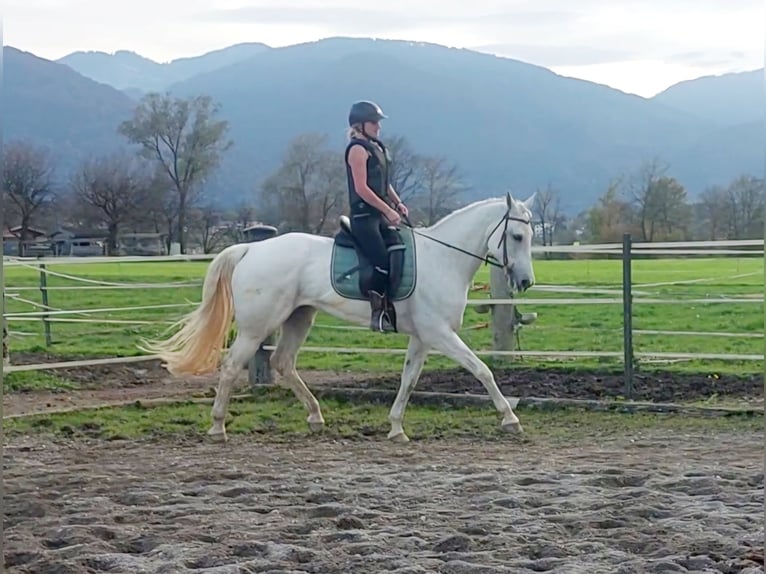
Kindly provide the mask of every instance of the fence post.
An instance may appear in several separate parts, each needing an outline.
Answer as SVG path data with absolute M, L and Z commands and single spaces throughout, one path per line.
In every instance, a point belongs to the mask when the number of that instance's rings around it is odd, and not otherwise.
M 519 313 L 515 305 L 511 304 L 475 305 L 474 310 L 479 313 L 490 313 L 493 333 L 493 350 L 500 351 L 508 351 L 519 350 L 518 341 L 518 332 L 521 325 L 527 325 L 533 323 L 537 317 L 537 313 Z M 495 299 L 513 299 L 504 270 L 493 266 L 490 270 L 490 298 Z M 511 360 L 510 356 L 494 356 L 489 359 L 489 364 L 496 364 Z
M 5 294 L 3 288 L 2 301 L 2 327 L 3 331 L 2 336 L 2 363 L 4 367 L 10 365 L 10 360 L 8 340 L 8 335 L 7 320 L 5 316 L 6 312 L 6 301 Z
M 271 333 L 262 343 L 254 355 L 249 361 L 247 366 L 248 374 L 248 380 L 251 391 L 255 391 L 256 387 L 260 385 L 268 385 L 274 382 L 274 372 L 270 365 L 270 360 L 272 351 L 264 349 L 264 346 L 270 346 L 275 344 L 275 333 Z M 264 225 L 253 225 L 243 230 L 245 242 L 252 242 L 261 241 L 276 236 L 278 231 L 275 227 Z
M 50 310 L 49 306 L 47 284 L 47 280 L 46 267 L 44 263 L 39 264 L 40 273 L 39 284 L 42 297 L 42 301 L 45 311 Z M 51 346 L 52 342 L 51 335 L 51 325 L 49 320 L 49 316 L 47 313 L 42 315 L 42 320 L 44 329 L 45 341 L 47 347 Z
M 493 334 L 493 349 L 500 351 L 514 351 L 513 344 L 514 324 L 514 305 L 503 305 L 493 305 L 490 309 Z M 503 269 L 493 266 L 490 271 L 490 296 L 494 299 L 511 299 L 511 293 L 507 283 L 507 279 Z M 511 356 L 495 356 L 492 363 L 510 362 Z
M 622 251 L 623 273 L 622 289 L 623 293 L 623 326 L 624 370 L 625 395 L 628 400 L 633 399 L 633 371 L 634 363 L 632 337 L 632 276 L 631 272 L 632 262 L 632 243 L 630 233 L 623 234 L 623 247 Z

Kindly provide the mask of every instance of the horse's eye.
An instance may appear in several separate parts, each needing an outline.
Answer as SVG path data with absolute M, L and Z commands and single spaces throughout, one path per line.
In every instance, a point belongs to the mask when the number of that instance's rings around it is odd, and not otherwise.
M 514 234 L 513 237 L 514 240 L 518 242 L 521 242 L 523 239 L 523 235 L 521 234 Z

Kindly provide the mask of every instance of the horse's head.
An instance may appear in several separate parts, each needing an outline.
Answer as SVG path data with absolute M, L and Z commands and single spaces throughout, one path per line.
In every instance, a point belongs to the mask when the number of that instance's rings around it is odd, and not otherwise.
M 506 211 L 504 217 L 495 228 L 489 238 L 489 251 L 494 258 L 503 264 L 511 289 L 515 291 L 524 291 L 531 287 L 535 282 L 532 260 L 531 248 L 533 233 L 531 208 L 534 201 L 534 194 L 524 201 L 514 199 L 509 192 L 506 197 Z

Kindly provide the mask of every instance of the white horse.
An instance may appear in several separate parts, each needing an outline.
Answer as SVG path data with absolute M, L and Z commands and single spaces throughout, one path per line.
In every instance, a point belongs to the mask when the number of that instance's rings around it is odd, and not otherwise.
M 313 432 L 325 425 L 319 403 L 296 371 L 296 357 L 309 332 L 318 310 L 360 325 L 369 325 L 370 305 L 366 301 L 340 296 L 332 286 L 330 273 L 333 238 L 293 232 L 258 242 L 232 245 L 219 253 L 212 261 L 205 276 L 200 306 L 179 321 L 180 330 L 164 342 L 145 342 L 143 349 L 160 356 L 172 375 L 209 373 L 216 369 L 233 319 L 237 321 L 237 334 L 222 363 L 208 436 L 216 440 L 226 441 L 225 418 L 233 382 L 267 336 L 281 327 L 281 336 L 270 362 L 308 411 L 307 423 Z M 429 227 L 415 229 L 417 285 L 410 296 L 395 303 L 399 332 L 410 335 L 398 393 L 389 413 L 389 440 L 408 442 L 402 423 L 405 408 L 431 348 L 450 357 L 474 375 L 486 389 L 502 419 L 501 428 L 513 432 L 524 432 L 508 400 L 502 395 L 489 368 L 466 346 L 457 333 L 461 326 L 471 282 L 482 262 L 504 266 L 511 290 L 525 290 L 535 284 L 531 252 L 532 229 L 530 208 L 534 195 L 522 203 L 509 194 L 505 197 L 480 200 L 457 210 Z

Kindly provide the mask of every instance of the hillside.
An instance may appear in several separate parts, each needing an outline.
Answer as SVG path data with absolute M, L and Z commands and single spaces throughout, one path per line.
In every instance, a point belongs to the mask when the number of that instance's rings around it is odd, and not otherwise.
M 271 48 L 263 43 L 245 43 L 235 45 L 194 57 L 181 58 L 165 63 L 159 63 L 139 55 L 134 52 L 122 50 L 111 54 L 95 51 L 81 51 L 72 53 L 57 60 L 83 75 L 107 84 L 135 95 L 136 91 L 145 92 L 152 90 L 162 90 L 172 83 L 184 80 L 196 75 L 217 69 L 249 58 Z
M 465 50 L 452 49 L 429 44 L 335 38 L 268 51 L 246 61 L 175 84 L 170 88 L 178 95 L 208 93 L 221 102 L 236 144 L 226 159 L 231 171 L 223 187 L 248 191 L 252 181 L 269 170 L 278 161 L 290 137 L 304 130 L 330 133 L 340 150 L 348 105 L 356 98 L 374 98 L 392 118 L 385 123 L 384 134 L 403 133 L 419 151 L 445 155 L 456 161 L 474 186 L 472 198 L 499 193 L 510 187 L 524 194 L 549 182 L 562 190 L 564 208 L 575 212 L 590 204 L 605 188 L 609 179 L 655 153 L 665 156 L 696 145 L 714 126 L 652 101 L 589 82 L 561 77 L 542 67 Z M 727 173 L 740 170 L 740 165 L 722 166 Z
M 670 153 L 667 158 L 671 165 L 672 173 L 692 190 L 701 190 L 710 185 L 726 185 L 735 177 L 737 166 L 743 166 L 740 171 L 746 171 L 755 176 L 763 177 L 764 153 L 764 144 L 766 140 L 764 132 L 764 122 L 760 120 L 720 128 L 695 144 Z
M 110 86 L 96 82 L 73 71 L 67 66 L 46 60 L 6 45 L 3 49 L 3 90 L 4 138 L 6 142 L 16 138 L 27 138 L 39 145 L 47 145 L 58 160 L 60 178 L 78 159 L 94 153 L 102 153 L 123 144 L 116 131 L 119 122 L 130 117 L 135 104 L 128 96 Z
M 222 116 L 230 121 L 234 147 L 227 153 L 221 170 L 211 178 L 209 192 L 227 205 L 251 198 L 259 181 L 277 167 L 288 141 L 302 132 L 326 132 L 341 154 L 348 107 L 355 99 L 368 98 L 379 102 L 391 118 L 384 123 L 383 137 L 401 133 L 418 152 L 443 155 L 455 161 L 473 187 L 469 199 L 502 193 L 509 188 L 523 196 L 549 183 L 561 190 L 563 209 L 572 214 L 592 204 L 611 180 L 656 154 L 671 162 L 671 170 L 695 195 L 710 183 L 727 182 L 743 172 L 762 173 L 763 132 L 753 120 L 725 125 L 674 105 L 672 88 L 662 97 L 644 99 L 601 85 L 557 75 L 545 68 L 481 53 L 413 42 L 336 38 L 280 48 L 248 44 L 165 65 L 120 52 L 137 69 L 162 69 L 167 81 L 171 66 L 193 75 L 168 86 L 178 96 L 209 94 L 222 105 Z M 6 137 L 19 132 L 52 142 L 71 155 L 97 151 L 121 143 L 115 129 L 135 103 L 125 93 L 86 78 L 64 66 L 6 47 L 6 104 L 9 110 Z M 734 109 L 738 92 L 720 88 L 719 99 Z M 121 69 L 109 58 L 99 73 L 102 80 L 111 73 L 118 77 Z M 125 89 L 134 99 L 138 90 Z
M 703 77 L 678 83 L 657 94 L 653 99 L 658 102 L 678 110 L 682 110 L 722 126 L 734 126 L 755 121 L 763 122 L 766 117 L 764 113 L 766 96 L 764 92 L 764 68 L 758 70 Z

